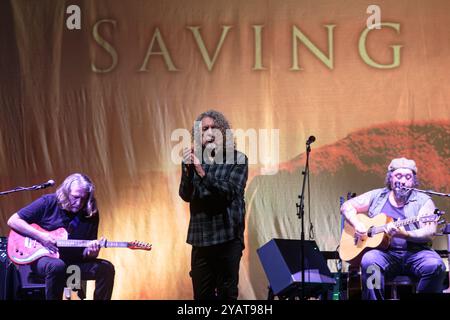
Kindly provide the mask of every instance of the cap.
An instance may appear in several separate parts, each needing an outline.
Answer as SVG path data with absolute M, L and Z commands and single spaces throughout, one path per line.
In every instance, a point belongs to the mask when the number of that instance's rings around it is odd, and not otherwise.
M 392 160 L 388 167 L 389 172 L 390 171 L 394 171 L 401 168 L 408 169 L 412 170 L 414 173 L 417 173 L 417 169 L 415 161 L 403 157 L 401 158 L 397 158 Z

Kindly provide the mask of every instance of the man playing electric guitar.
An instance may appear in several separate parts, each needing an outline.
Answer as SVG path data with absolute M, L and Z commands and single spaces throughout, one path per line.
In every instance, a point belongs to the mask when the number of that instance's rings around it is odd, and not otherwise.
M 30 264 L 32 270 L 45 278 L 46 288 L 45 292 L 47 300 L 57 300 L 62 299 L 67 276 L 66 269 L 68 265 L 79 265 L 81 272 L 81 279 L 96 280 L 94 295 L 94 300 L 111 300 L 115 274 L 114 267 L 109 261 L 97 258 L 100 250 L 100 243 L 97 239 L 99 216 L 94 193 L 94 185 L 86 175 L 76 173 L 67 177 L 55 193 L 45 195 L 13 214 L 8 221 L 8 225 L 16 232 L 36 240 L 52 252 L 59 252 L 59 258 L 43 256 Z M 49 233 L 41 230 L 51 231 L 62 227 L 67 230 L 70 239 L 79 239 L 92 240 L 87 247 L 76 248 L 57 248 L 56 241 Z M 38 225 L 43 229 L 37 229 L 30 225 L 34 223 Z
M 441 292 L 445 275 L 446 268 L 440 257 L 431 247 L 432 238 L 436 232 L 437 222 L 433 221 L 424 222 L 420 221 L 403 227 L 398 227 L 392 222 L 385 225 L 384 232 L 389 235 L 390 243 L 386 249 L 372 249 L 363 253 L 361 261 L 362 299 L 384 299 L 384 276 L 394 276 L 399 273 L 411 275 L 419 280 L 417 288 L 418 292 L 434 293 Z M 355 234 L 355 242 L 366 239 L 368 235 L 367 226 L 358 219 L 358 213 L 366 213 L 371 218 L 384 214 L 396 220 L 432 215 L 435 209 L 435 205 L 429 196 L 411 189 L 418 186 L 416 162 L 405 158 L 391 160 L 386 177 L 385 188 L 370 191 L 344 202 L 340 209 L 349 224 L 353 226 Z M 367 284 L 373 277 L 374 270 L 380 270 L 379 286 Z

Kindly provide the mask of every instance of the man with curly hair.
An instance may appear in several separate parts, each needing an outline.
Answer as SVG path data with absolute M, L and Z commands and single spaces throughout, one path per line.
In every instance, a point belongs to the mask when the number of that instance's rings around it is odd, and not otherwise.
M 190 203 L 190 221 L 188 230 L 187 243 L 192 244 L 191 265 L 191 271 L 194 299 L 199 300 L 234 300 L 238 298 L 239 265 L 244 247 L 245 212 L 244 191 L 248 175 L 248 160 L 246 155 L 236 150 L 230 125 L 222 113 L 211 110 L 199 115 L 192 130 L 193 146 L 183 151 L 182 172 L 179 194 L 183 200 Z

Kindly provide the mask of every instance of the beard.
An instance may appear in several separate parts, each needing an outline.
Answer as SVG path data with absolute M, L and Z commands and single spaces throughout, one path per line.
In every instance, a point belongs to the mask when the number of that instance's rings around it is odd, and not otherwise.
M 393 189 L 395 198 L 399 201 L 403 203 L 406 203 L 411 193 L 411 190 L 406 190 L 399 187 L 397 187 Z

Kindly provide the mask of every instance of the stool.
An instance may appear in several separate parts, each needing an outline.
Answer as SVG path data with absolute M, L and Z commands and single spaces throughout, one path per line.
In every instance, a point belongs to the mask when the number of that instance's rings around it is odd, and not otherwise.
M 18 296 L 22 299 L 27 300 L 45 300 L 45 282 L 44 278 L 40 277 L 32 271 L 29 265 L 16 265 L 19 275 L 20 283 L 19 288 L 19 292 Z
M 398 296 L 397 287 L 400 286 L 411 286 L 414 293 L 416 292 L 417 283 L 412 277 L 405 275 L 398 275 L 391 279 L 387 279 L 385 282 L 385 286 L 390 286 L 391 288 L 391 299 L 394 300 L 398 300 Z
M 45 300 L 45 279 L 32 271 L 30 265 L 16 265 L 18 272 L 20 281 L 19 292 L 19 298 L 27 300 Z M 86 297 L 86 281 L 81 279 L 80 289 L 76 290 L 78 297 L 83 301 Z M 65 288 L 63 298 L 66 300 L 72 300 L 72 289 L 68 288 Z

